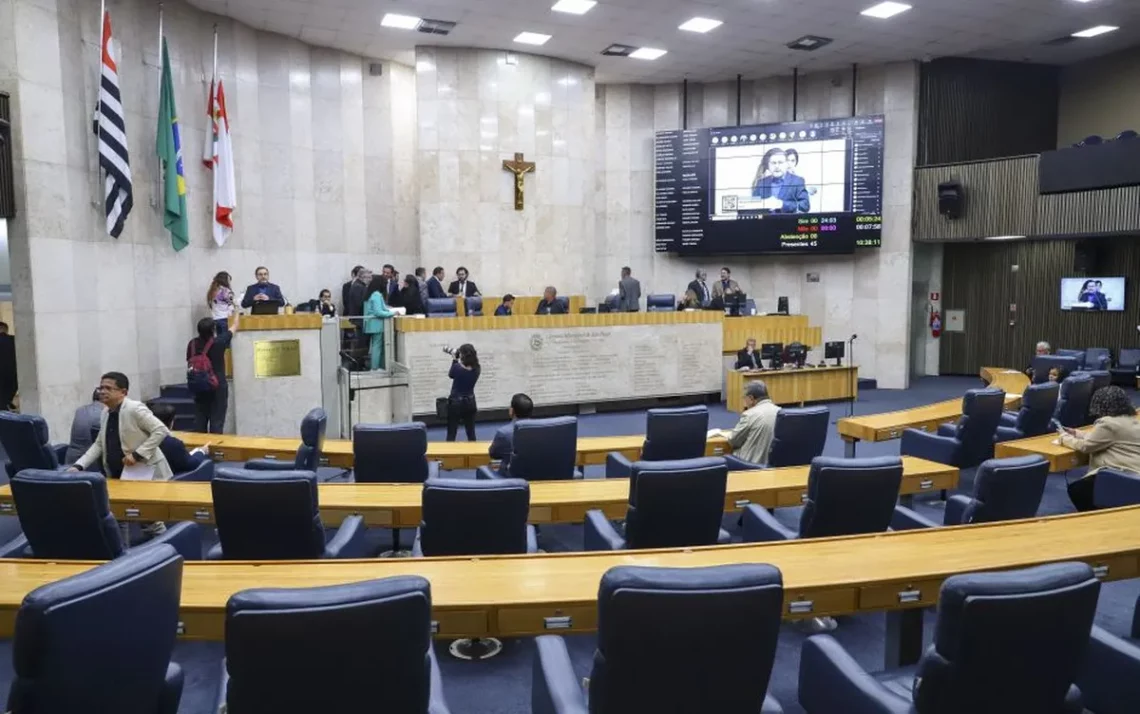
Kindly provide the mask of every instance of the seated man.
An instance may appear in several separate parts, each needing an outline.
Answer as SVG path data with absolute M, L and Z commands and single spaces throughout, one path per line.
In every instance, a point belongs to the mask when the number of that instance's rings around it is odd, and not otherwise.
M 533 401 L 529 396 L 523 393 L 518 393 L 512 396 L 509 412 L 511 419 L 510 423 L 498 429 L 489 448 L 489 455 L 492 459 L 500 461 L 499 474 L 505 478 L 509 476 L 509 465 L 513 447 L 513 439 L 514 421 L 530 418 L 533 412 Z
M 69 444 L 65 458 L 65 463 L 70 464 L 78 460 L 92 445 L 93 434 L 98 431 L 103 407 L 98 389 L 92 393 L 92 401 L 78 408 L 73 417 L 70 434 Z
M 196 468 L 208 458 L 204 453 L 189 453 L 183 442 L 175 436 L 168 434 L 159 445 L 174 474 L 181 474 L 191 471 Z M 173 431 L 173 425 L 176 413 L 174 407 L 162 402 L 153 404 L 151 411 L 168 429 Z
M 496 309 L 494 313 L 495 316 L 511 316 L 513 313 L 513 304 L 515 299 L 512 294 L 505 294 L 503 297 L 500 305 Z
M 557 296 L 557 290 L 552 286 L 545 287 L 543 299 L 538 305 L 535 315 L 545 315 L 564 314 L 567 312 L 561 302 L 556 300 Z
M 733 430 L 725 435 L 733 449 L 733 454 L 746 461 L 757 464 L 766 464 L 774 437 L 774 433 L 779 407 L 770 400 L 766 384 L 758 379 L 747 383 L 743 397 L 743 404 L 745 409 Z
M 1035 356 L 1045 356 L 1051 354 L 1051 347 L 1049 343 L 1045 341 L 1039 341 L 1036 345 L 1035 352 Z M 1034 369 L 1031 362 L 1031 365 L 1025 370 L 1025 374 L 1032 380 L 1034 376 Z
M 756 348 L 756 342 L 755 338 L 748 338 L 744 349 L 740 350 L 737 354 L 737 359 L 733 369 L 742 370 L 756 370 L 762 368 L 762 361 L 759 353 Z

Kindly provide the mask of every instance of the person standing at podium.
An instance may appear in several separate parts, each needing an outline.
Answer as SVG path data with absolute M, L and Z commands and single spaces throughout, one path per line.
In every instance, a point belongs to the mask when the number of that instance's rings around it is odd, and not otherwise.
M 384 295 L 388 287 L 389 281 L 382 276 L 375 276 L 370 283 L 366 299 L 364 303 L 363 313 L 365 317 L 363 331 L 370 339 L 369 343 L 370 369 L 374 371 L 384 368 L 385 363 L 384 342 L 385 320 L 395 317 L 395 313 L 389 310 Z
M 235 313 L 234 300 L 235 296 L 231 287 L 231 277 L 225 270 L 216 274 L 208 290 L 207 297 L 207 303 L 210 308 L 219 334 L 228 331 L 228 319 Z
M 263 266 L 258 266 L 255 271 L 256 282 L 247 287 L 241 304 L 242 308 L 251 309 L 256 302 L 274 301 L 283 307 L 287 303 L 279 286 L 269 282 L 269 269 Z
M 202 384 L 199 390 L 194 392 L 195 421 L 194 432 L 223 434 L 228 406 L 228 384 L 225 371 L 225 352 L 230 346 L 234 333 L 238 328 L 239 317 L 235 315 L 232 330 L 227 330 L 223 333 L 218 332 L 215 322 L 209 318 L 202 318 L 197 325 L 198 336 L 187 343 L 186 358 L 189 373 L 191 360 L 195 355 L 204 355 L 208 358 L 210 366 L 217 383 L 215 387 L 211 389 Z

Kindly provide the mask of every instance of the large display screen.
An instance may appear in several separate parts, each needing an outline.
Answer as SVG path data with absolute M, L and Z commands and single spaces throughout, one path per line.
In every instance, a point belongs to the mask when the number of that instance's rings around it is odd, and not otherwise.
M 658 132 L 655 143 L 655 251 L 688 254 L 848 253 L 858 246 L 881 246 L 884 124 L 882 115 L 778 124 Z
M 1123 311 L 1125 307 L 1125 277 L 1110 277 L 1108 278 L 1061 278 L 1061 309 L 1079 311 Z

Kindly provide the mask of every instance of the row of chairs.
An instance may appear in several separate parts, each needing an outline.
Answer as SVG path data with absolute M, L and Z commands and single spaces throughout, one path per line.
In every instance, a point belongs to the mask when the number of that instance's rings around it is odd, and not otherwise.
M 458 317 L 458 300 L 454 296 L 444 298 L 429 298 L 425 304 L 426 315 L 430 318 L 447 317 Z M 479 296 L 464 298 L 464 310 L 466 316 L 475 317 L 483 316 L 483 298 Z M 569 313 L 569 297 L 565 296 L 555 297 L 555 301 L 561 304 L 563 313 Z
M 1093 625 L 1100 584 L 1087 563 L 1060 563 L 1015 571 L 951 576 L 942 585 L 932 643 L 915 666 L 869 674 L 834 638 L 823 634 L 807 638 L 800 653 L 798 701 L 807 714 L 993 714 L 1015 712 L 1122 714 L 1134 712 L 1140 697 L 1140 642 L 1117 637 Z M 783 712 L 782 704 L 769 694 L 785 594 L 780 570 L 764 563 L 697 568 L 615 567 L 604 574 L 599 585 L 597 643 L 590 675 L 583 688 L 561 636 L 536 637 L 530 711 L 536 714 L 585 714 L 589 712 Z M 359 711 L 363 702 L 374 702 L 385 711 L 448 714 L 443 682 L 432 645 L 432 603 L 430 582 L 418 576 L 397 577 L 317 588 L 247 590 L 233 594 L 226 605 L 225 656 L 218 685 L 218 711 L 239 714 L 257 712 Z M 169 545 L 145 550 L 31 592 L 16 615 L 14 651 L 15 675 L 7 705 L 12 713 L 130 712 L 140 714 L 176 714 L 184 682 L 183 670 L 172 658 L 179 617 L 182 559 Z M 1140 637 L 1140 606 L 1132 637 Z
M 1135 381 L 1140 371 L 1140 349 L 1132 348 L 1120 348 L 1114 363 L 1111 351 L 1107 348 L 1094 347 L 1083 350 L 1065 349 L 1058 349 L 1054 354 L 1035 356 L 1032 361 L 1034 383 L 1042 383 L 1048 381 L 1048 373 L 1053 368 L 1058 368 L 1065 375 L 1078 371 L 1087 371 L 1092 372 L 1107 371 L 1110 375 L 1112 384 L 1127 386 L 1135 386 Z

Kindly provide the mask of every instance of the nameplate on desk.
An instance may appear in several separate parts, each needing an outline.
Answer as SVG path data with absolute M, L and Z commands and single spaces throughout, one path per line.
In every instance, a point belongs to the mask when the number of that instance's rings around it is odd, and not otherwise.
M 300 340 L 267 340 L 254 342 L 254 372 L 256 378 L 268 378 L 301 376 Z

